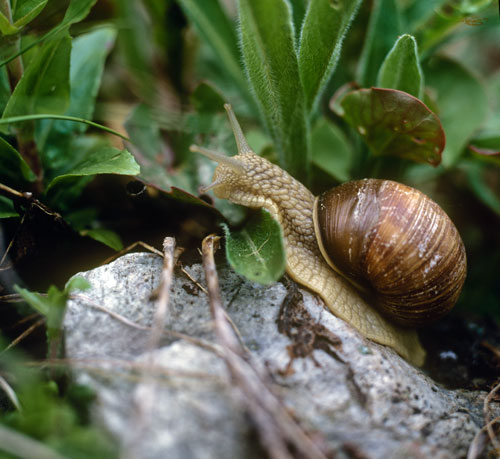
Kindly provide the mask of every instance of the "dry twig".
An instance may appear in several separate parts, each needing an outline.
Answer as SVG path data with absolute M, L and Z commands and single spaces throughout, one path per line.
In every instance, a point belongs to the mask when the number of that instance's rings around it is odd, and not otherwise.
M 150 414 L 153 409 L 157 389 L 156 382 L 151 370 L 154 366 L 153 351 L 159 347 L 162 335 L 164 334 L 165 324 L 166 320 L 169 316 L 168 312 L 169 300 L 173 274 L 173 270 L 175 263 L 174 259 L 175 239 L 171 237 L 166 237 L 163 242 L 164 260 L 163 267 L 157 292 L 156 308 L 149 340 L 149 359 L 148 366 L 143 374 L 143 381 L 142 390 L 136 392 L 136 396 L 134 402 L 135 413 L 132 417 L 132 421 L 130 441 L 125 450 L 125 458 L 140 457 L 140 452 L 136 450 L 136 445 L 141 443 L 136 440 L 143 435 L 149 424 Z
M 281 401 L 274 393 L 270 384 L 252 362 L 250 355 L 245 353 L 225 315 L 223 310 L 214 258 L 214 251 L 220 239 L 216 236 L 210 235 L 205 238 L 202 245 L 203 261 L 208 289 L 210 306 L 214 321 L 216 336 L 223 350 L 223 357 L 230 373 L 241 393 L 247 410 L 254 422 L 262 444 L 271 458 L 276 459 L 288 459 L 293 457 L 289 447 L 302 457 L 313 459 L 325 459 L 325 455 L 306 434 L 293 418 Z

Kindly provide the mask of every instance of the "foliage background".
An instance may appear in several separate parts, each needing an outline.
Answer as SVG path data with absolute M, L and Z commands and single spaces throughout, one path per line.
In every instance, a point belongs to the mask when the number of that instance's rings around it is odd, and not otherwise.
M 199 195 L 199 186 L 209 184 L 214 165 L 188 150 L 192 142 L 232 155 L 236 149 L 222 105 L 230 101 L 254 150 L 281 165 L 317 193 L 339 182 L 362 177 L 393 178 L 417 187 L 433 197 L 449 213 L 462 234 L 468 253 L 468 277 L 458 308 L 468 313 L 499 317 L 500 287 L 498 283 L 500 192 L 500 21 L 497 3 L 487 0 L 224 0 L 57 0 L 0 0 L 0 92 L 0 246 L 2 255 L 0 277 L 2 301 L 24 298 L 29 305 L 4 302 L 0 329 L 7 344 L 27 325 L 17 325 L 35 309 L 47 327 L 21 342 L 30 359 L 62 356 L 60 327 L 66 299 L 74 286 L 65 283 L 72 274 L 92 267 L 123 246 L 140 239 L 157 245 L 167 233 L 177 237 L 179 246 L 198 247 L 203 236 L 225 224 L 229 260 L 232 264 L 251 242 L 272 231 L 276 241 L 258 280 L 269 283 L 281 275 L 284 263 L 275 263 L 281 244 L 278 228 L 266 216 L 247 212 L 226 202 Z M 64 371 L 26 370 L 24 357 L 10 349 L 0 354 L 0 377 L 13 385 L 24 410 L 21 414 L 7 395 L 0 396 L 1 424 L 35 438 L 70 457 L 112 456 L 115 450 L 109 440 L 89 424 L 87 409 L 92 394 L 72 384 Z M 58 430 L 63 418 L 69 430 Z M 48 291 L 47 298 L 31 291 Z M 371 87 L 389 88 L 383 93 Z M 399 96 L 398 89 L 412 96 Z

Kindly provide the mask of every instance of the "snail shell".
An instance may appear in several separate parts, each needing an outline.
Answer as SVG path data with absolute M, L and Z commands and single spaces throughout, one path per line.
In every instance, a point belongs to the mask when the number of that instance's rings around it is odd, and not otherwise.
M 367 179 L 346 183 L 330 190 L 316 198 L 314 213 L 315 232 L 321 252 L 330 266 L 375 300 L 375 306 L 394 322 L 406 326 L 418 326 L 438 319 L 447 313 L 456 303 L 466 277 L 466 259 L 464 245 L 455 226 L 445 212 L 433 201 L 420 191 L 394 181 L 374 179 Z

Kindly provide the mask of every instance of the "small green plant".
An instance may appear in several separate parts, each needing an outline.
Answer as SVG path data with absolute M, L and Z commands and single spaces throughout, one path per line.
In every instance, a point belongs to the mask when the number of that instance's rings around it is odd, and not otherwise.
M 0 96 L 2 116 L 0 120 L 0 160 L 2 164 L 0 171 L 0 183 L 7 185 L 0 189 L 0 218 L 19 218 L 20 208 L 15 209 L 16 197 L 10 190 L 30 191 L 35 199 L 39 199 L 54 211 L 61 212 L 66 220 L 73 223 L 73 228 L 114 248 L 120 248 L 121 244 L 116 235 L 103 228 L 96 227 L 92 212 L 83 220 L 81 212 L 75 212 L 74 204 L 84 188 L 96 174 L 114 174 L 135 175 L 139 173 L 139 167 L 128 150 L 115 148 L 102 136 L 91 135 L 87 131 L 89 126 L 120 135 L 111 129 L 91 121 L 102 77 L 105 60 L 115 41 L 116 29 L 111 25 L 90 30 L 74 39 L 69 34 L 70 26 L 81 21 L 90 13 L 95 0 L 71 1 L 60 23 L 41 36 L 31 39 L 27 45 L 21 38 L 21 33 L 47 6 L 47 0 L 31 2 L 23 1 L 13 2 L 5 1 L 0 4 L 0 30 L 4 38 L 0 68 Z

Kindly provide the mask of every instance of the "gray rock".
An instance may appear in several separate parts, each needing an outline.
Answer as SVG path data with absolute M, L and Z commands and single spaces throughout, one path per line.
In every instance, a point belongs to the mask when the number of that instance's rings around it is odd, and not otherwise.
M 290 349 L 293 344 L 288 336 L 278 331 L 277 318 L 287 290 L 280 282 L 268 288 L 245 281 L 227 267 L 220 267 L 219 277 L 224 305 L 254 357 L 272 375 L 277 393 L 292 411 L 305 430 L 318 436 L 337 457 L 396 458 L 430 457 L 437 458 L 455 458 L 465 456 L 469 445 L 482 423 L 482 400 L 486 394 L 446 390 L 387 348 L 366 340 L 347 324 L 329 313 L 315 296 L 301 290 L 304 300 L 303 315 L 310 324 L 303 331 L 317 330 L 329 344 L 320 348 L 312 346 L 310 355 L 290 361 Z M 65 319 L 67 357 L 75 361 L 75 372 L 79 380 L 97 390 L 95 417 L 116 437 L 127 457 L 182 459 L 197 458 L 262 458 L 255 431 L 241 401 L 241 395 L 229 377 L 224 363 L 215 353 L 186 340 L 166 336 L 160 349 L 148 351 L 149 331 L 137 329 L 96 308 L 98 304 L 142 326 L 151 326 L 155 304 L 149 299 L 159 280 L 163 260 L 153 254 L 129 254 L 110 264 L 82 274 L 92 285 L 92 289 L 82 294 L 90 300 L 80 297 L 70 301 Z M 215 343 L 206 295 L 181 273 L 176 271 L 170 301 L 173 314 L 168 325 L 170 329 Z M 186 269 L 204 285 L 204 276 L 201 264 Z M 293 332 L 300 335 L 300 325 Z

